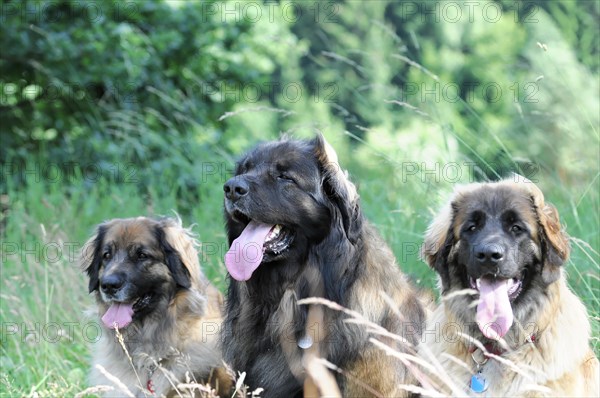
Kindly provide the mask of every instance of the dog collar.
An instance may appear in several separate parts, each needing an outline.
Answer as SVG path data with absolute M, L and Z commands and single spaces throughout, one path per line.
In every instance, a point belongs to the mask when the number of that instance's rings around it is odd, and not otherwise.
M 147 384 L 146 386 L 148 391 L 153 394 L 155 393 L 153 383 L 151 377 L 149 380 L 148 378 Z
M 148 370 L 146 387 L 149 392 L 153 394 L 155 393 L 152 377 L 154 373 L 158 367 L 156 364 L 153 364 L 149 366 Z
M 475 373 L 471 377 L 469 385 L 472 392 L 477 393 L 483 393 L 488 389 L 489 383 L 481 371 L 483 367 L 492 356 L 501 356 L 505 351 L 495 342 L 489 342 L 483 345 L 485 351 L 483 351 L 478 347 L 474 345 L 468 350 L 476 367 Z M 535 334 L 532 334 L 526 338 L 525 344 L 534 344 L 537 338 Z
M 477 345 L 473 345 L 469 348 L 469 352 L 472 357 L 475 353 L 480 351 L 484 358 L 486 362 L 490 355 L 502 356 L 506 351 L 496 342 L 490 341 L 482 345 L 486 351 L 481 351 Z M 536 334 L 531 334 L 524 341 L 523 345 L 528 344 L 535 344 L 537 339 Z M 482 365 L 481 361 L 477 361 L 474 357 L 473 359 L 475 363 L 479 363 Z

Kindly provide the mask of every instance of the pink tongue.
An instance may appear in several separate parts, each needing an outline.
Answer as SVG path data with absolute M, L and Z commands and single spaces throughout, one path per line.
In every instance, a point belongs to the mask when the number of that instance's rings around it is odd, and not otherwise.
M 229 272 L 233 278 L 239 281 L 244 281 L 248 280 L 261 263 L 263 256 L 263 245 L 266 238 L 274 225 L 263 224 L 251 220 L 242 233 L 232 244 L 229 250 L 225 255 L 225 264 Z
M 133 311 L 132 304 L 113 303 L 107 311 L 102 318 L 102 320 L 106 327 L 113 329 L 115 328 L 114 326 L 115 322 L 119 328 L 123 328 L 130 324 L 132 320 Z
M 494 281 L 482 277 L 479 281 L 480 301 L 477 308 L 476 321 L 483 334 L 489 339 L 498 340 L 507 333 L 513 322 L 513 314 L 508 295 L 508 279 Z

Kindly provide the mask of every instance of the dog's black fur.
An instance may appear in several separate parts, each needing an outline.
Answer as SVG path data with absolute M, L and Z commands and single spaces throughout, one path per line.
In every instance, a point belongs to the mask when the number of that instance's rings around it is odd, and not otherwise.
M 240 235 L 250 220 L 283 225 L 285 232 L 294 239 L 285 252 L 278 255 L 267 251 L 262 264 L 247 282 L 239 282 L 230 277 L 223 337 L 225 357 L 236 370 L 247 372 L 246 383 L 252 388 L 265 388 L 265 396 L 300 396 L 302 391 L 301 377 L 294 373 L 290 357 L 300 355 L 301 351 L 296 345 L 306 328 L 307 306 L 298 306 L 295 301 L 306 297 L 320 296 L 361 312 L 369 319 L 400 334 L 400 322 L 388 306 L 380 302 L 380 292 L 384 291 L 394 300 L 407 319 L 421 325 L 424 316 L 422 307 L 395 263 L 391 252 L 363 217 L 355 189 L 337 163 L 336 155 L 319 135 L 313 141 L 283 140 L 263 144 L 251 151 L 239 161 L 233 178 L 226 185 L 225 212 L 228 236 L 230 244 Z M 406 376 L 404 367 L 373 359 L 379 354 L 372 352 L 365 328 L 343 322 L 346 316 L 334 311 L 326 311 L 327 340 L 322 355 L 338 366 L 368 379 L 362 381 L 381 391 L 388 387 L 377 378 L 392 379 L 399 384 Z M 344 395 L 363 390 L 353 390 L 348 381 L 338 375 L 338 382 Z M 415 343 L 419 336 L 407 336 Z

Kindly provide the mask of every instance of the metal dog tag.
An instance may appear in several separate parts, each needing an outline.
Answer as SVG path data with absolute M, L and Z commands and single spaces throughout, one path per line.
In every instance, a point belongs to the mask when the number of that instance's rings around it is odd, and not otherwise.
M 313 340 L 311 336 L 310 335 L 306 335 L 304 336 L 298 340 L 297 344 L 300 348 L 305 349 L 306 349 L 310 348 L 313 344 Z
M 470 387 L 471 389 L 474 393 L 482 393 L 486 391 L 488 389 L 489 385 L 488 381 L 485 378 L 481 373 L 481 371 L 479 371 L 471 377 Z

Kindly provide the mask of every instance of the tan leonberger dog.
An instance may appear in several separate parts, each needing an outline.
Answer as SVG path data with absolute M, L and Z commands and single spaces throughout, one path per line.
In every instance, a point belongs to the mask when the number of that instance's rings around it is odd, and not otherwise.
M 168 218 L 156 219 L 140 217 L 125 219 L 114 219 L 99 225 L 93 237 L 87 242 L 82 251 L 82 265 L 89 277 L 89 292 L 95 294 L 97 305 L 97 319 L 101 320 L 102 335 L 93 348 L 93 365 L 90 379 L 91 385 L 111 385 L 115 390 L 105 392 L 105 396 L 124 396 L 126 388 L 137 397 L 156 396 L 190 395 L 191 390 L 183 391 L 176 388 L 179 383 L 198 383 L 204 385 L 209 382 L 222 393 L 227 393 L 231 383 L 222 363 L 218 334 L 221 323 L 223 299 L 220 293 L 212 286 L 201 272 L 194 239 L 189 230 L 183 228 L 179 219 Z
M 227 229 L 231 247 L 225 257 L 225 263 L 231 277 L 223 333 L 225 358 L 236 371 L 246 372 L 246 382 L 252 389 L 263 388 L 262 397 L 300 397 L 307 393 L 305 353 L 319 346 L 314 354 L 331 362 L 341 370 L 336 376 L 343 397 L 385 396 L 394 397 L 409 395 L 405 388 L 416 381 L 402 360 L 389 355 L 372 343 L 371 338 L 383 339 L 365 326 L 350 322 L 347 313 L 326 309 L 316 317 L 310 315 L 320 311 L 318 304 L 302 305 L 299 301 L 316 295 L 361 314 L 369 321 L 406 339 L 409 347 L 398 343 L 397 351 L 406 353 L 419 341 L 424 313 L 415 291 L 400 270 L 391 251 L 362 213 L 359 197 L 355 187 L 339 164 L 334 149 L 320 135 L 312 140 L 283 139 L 258 145 L 238 162 L 234 176 L 224 186 Z
M 472 184 L 457 188 L 451 199 L 427 230 L 424 247 L 424 256 L 429 265 L 438 273 L 441 286 L 442 302 L 428 322 L 421 353 L 434 364 L 424 385 L 448 395 L 459 395 L 466 390 L 469 395 L 498 397 L 515 396 L 525 397 L 536 396 L 599 396 L 599 374 L 598 361 L 590 347 L 590 322 L 585 307 L 567 286 L 563 269 L 569 257 L 569 240 L 561 226 L 557 209 L 545 201 L 542 192 L 533 183 L 515 175 L 512 180 Z

